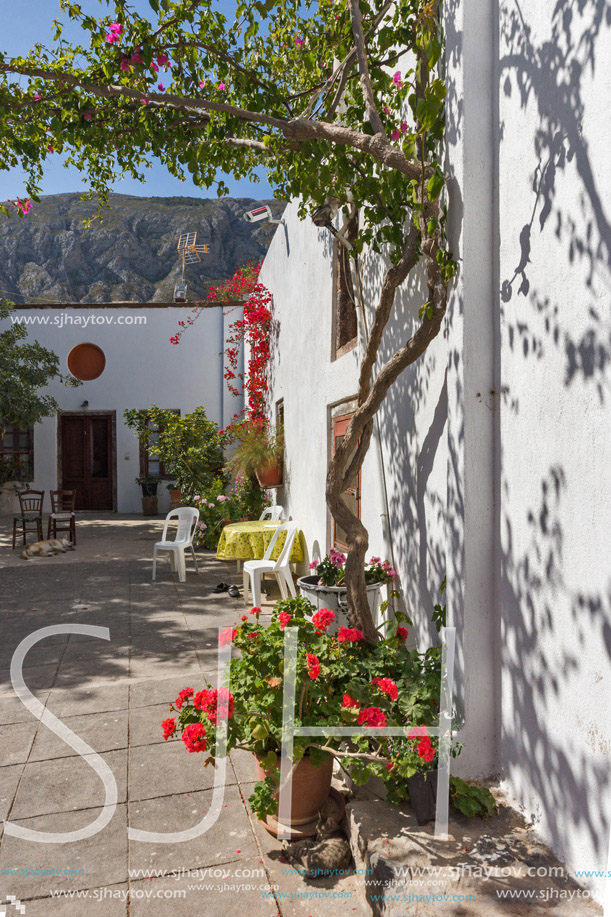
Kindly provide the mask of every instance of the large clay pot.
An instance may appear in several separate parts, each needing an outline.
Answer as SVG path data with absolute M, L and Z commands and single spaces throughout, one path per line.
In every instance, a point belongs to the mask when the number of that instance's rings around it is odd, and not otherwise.
M 170 497 L 170 501 L 175 504 L 179 504 L 182 496 L 182 489 L 170 489 L 169 492 Z
M 317 818 L 319 812 L 328 797 L 330 792 L 333 767 L 333 757 L 329 756 L 328 760 L 319 767 L 312 765 L 307 754 L 298 764 L 292 776 L 291 816 L 289 820 L 290 825 L 303 825 Z M 261 765 L 256 757 L 257 769 L 257 781 L 263 781 L 268 774 Z
M 264 466 L 263 466 L 256 471 L 256 476 L 259 483 L 262 488 L 271 487 L 276 487 L 282 485 L 283 479 L 283 466 L 282 462 L 277 462 Z

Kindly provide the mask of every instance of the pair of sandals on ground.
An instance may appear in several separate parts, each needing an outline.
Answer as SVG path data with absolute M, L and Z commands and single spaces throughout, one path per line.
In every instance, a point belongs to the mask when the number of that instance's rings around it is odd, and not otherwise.
M 230 597 L 235 598 L 240 597 L 241 593 L 239 589 L 236 585 L 230 584 L 224 582 L 220 582 L 215 588 L 213 592 L 217 594 L 227 592 Z M 262 588 L 262 593 L 267 595 L 267 591 L 263 585 Z

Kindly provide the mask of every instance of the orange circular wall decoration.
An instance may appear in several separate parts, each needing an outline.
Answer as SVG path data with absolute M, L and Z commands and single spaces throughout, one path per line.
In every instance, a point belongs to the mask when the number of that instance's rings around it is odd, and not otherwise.
M 101 348 L 94 344 L 90 343 L 83 343 L 74 347 L 70 352 L 67 360 L 68 368 L 71 374 L 82 381 L 90 381 L 99 377 L 104 370 L 106 361 L 104 353 Z

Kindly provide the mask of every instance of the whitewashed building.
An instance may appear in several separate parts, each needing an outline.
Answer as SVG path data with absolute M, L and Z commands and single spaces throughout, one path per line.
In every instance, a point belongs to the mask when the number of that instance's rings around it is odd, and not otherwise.
M 607 870 L 611 822 L 611 410 L 611 170 L 608 149 L 611 109 L 605 100 L 611 80 L 611 27 L 599 4 L 546 1 L 528 6 L 507 1 L 445 2 L 450 241 L 460 266 L 443 332 L 420 362 L 403 373 L 384 404 L 353 500 L 370 534 L 371 553 L 392 558 L 420 648 L 434 639 L 431 614 L 441 579 L 447 575 L 448 623 L 458 628 L 457 693 L 465 748 L 455 767 L 464 776 L 500 775 L 519 805 L 571 870 Z M 343 541 L 333 529 L 324 498 L 327 463 L 355 402 L 360 346 L 342 308 L 330 234 L 299 218 L 291 204 L 265 258 L 261 278 L 273 294 L 277 332 L 272 369 L 272 401 L 283 414 L 286 438 L 286 482 L 277 497 L 303 529 L 310 558 Z M 416 328 L 422 291 L 405 286 L 382 345 L 386 356 Z M 373 303 L 381 271 L 373 259 L 363 273 L 367 299 Z M 603 876 L 589 880 L 598 899 L 605 893 Z
M 169 495 L 165 485 L 170 479 L 155 457 L 141 449 L 133 431 L 124 424 L 123 411 L 129 408 L 145 410 L 153 404 L 185 414 L 202 405 L 210 418 L 223 427 L 236 410 L 236 399 L 230 395 L 223 380 L 224 344 L 232 315 L 221 307 L 205 308 L 177 346 L 169 340 L 192 315 L 192 304 L 162 303 L 125 303 L 101 304 L 19 305 L 0 327 L 11 321 L 21 321 L 28 329 L 28 341 L 37 341 L 60 356 L 60 372 L 82 378 L 82 386 L 71 388 L 55 382 L 46 389 L 59 402 L 59 413 L 38 423 L 31 432 L 6 428 L 1 450 L 5 456 L 17 452 L 29 467 L 29 480 L 33 488 L 46 491 L 44 511 L 50 510 L 48 492 L 53 489 L 76 490 L 77 510 L 142 512 L 141 490 L 135 479 L 144 474 L 159 476 L 158 501 L 160 513 L 168 509 Z

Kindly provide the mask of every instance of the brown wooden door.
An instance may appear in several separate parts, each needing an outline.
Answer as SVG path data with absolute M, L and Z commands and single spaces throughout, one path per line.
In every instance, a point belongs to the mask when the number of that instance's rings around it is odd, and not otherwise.
M 76 490 L 76 510 L 113 510 L 113 461 L 111 416 L 91 414 L 73 415 L 61 415 L 62 467 L 62 489 Z

